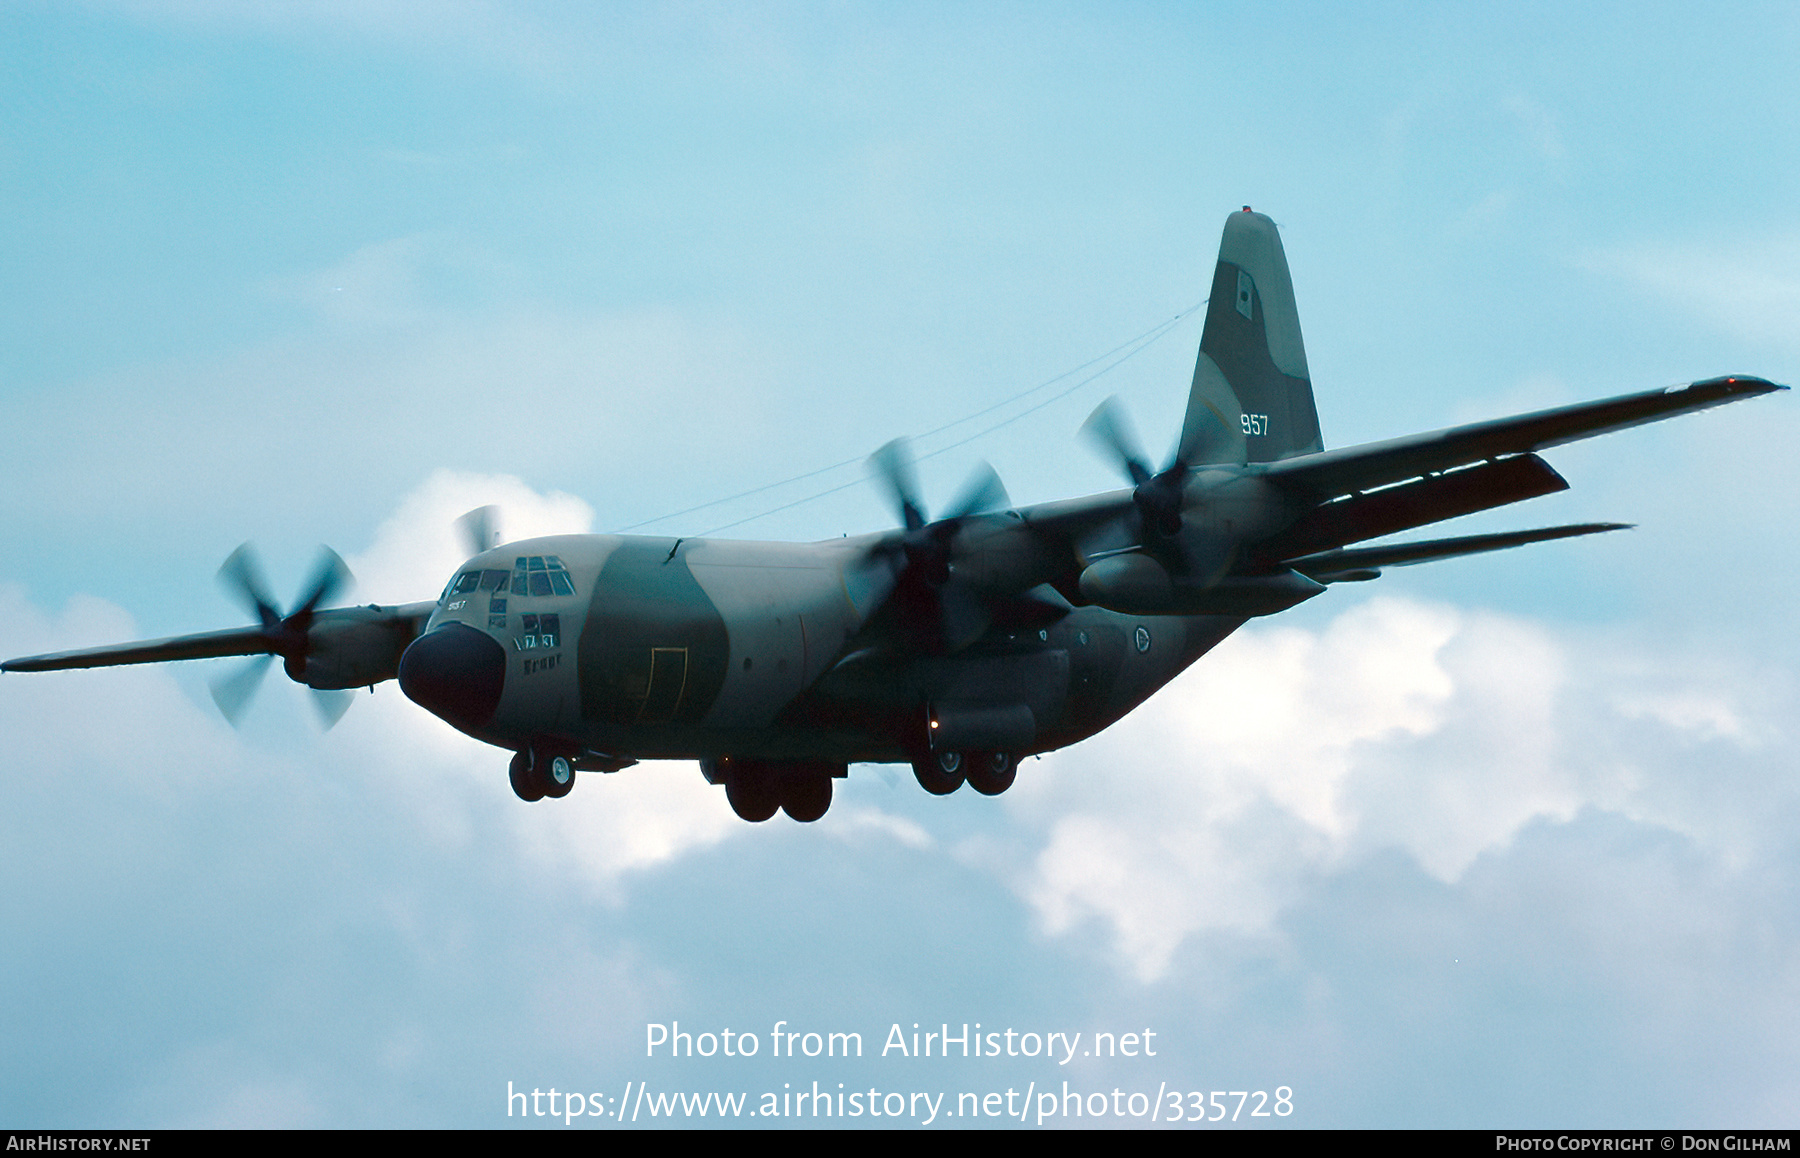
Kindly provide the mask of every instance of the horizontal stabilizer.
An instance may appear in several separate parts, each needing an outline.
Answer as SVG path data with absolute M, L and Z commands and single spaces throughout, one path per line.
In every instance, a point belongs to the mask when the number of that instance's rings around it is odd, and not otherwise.
M 1319 582 L 1371 578 L 1382 568 L 1409 565 L 1441 559 L 1500 550 L 1533 543 L 1631 528 L 1631 524 L 1605 523 L 1587 523 L 1502 533 L 1467 536 L 1344 550 L 1333 550 L 1292 560 L 1291 567 Z
M 1534 451 L 1787 388 L 1756 377 L 1738 376 L 1719 378 L 1357 446 L 1331 450 L 1270 463 L 1263 469 L 1265 477 L 1294 492 L 1320 500 L 1367 490 L 1488 459 Z

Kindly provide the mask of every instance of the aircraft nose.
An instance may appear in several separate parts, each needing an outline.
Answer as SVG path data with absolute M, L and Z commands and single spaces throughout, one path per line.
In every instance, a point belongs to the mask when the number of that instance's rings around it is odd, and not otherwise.
M 427 710 L 464 730 L 484 726 L 492 719 L 503 690 L 506 668 L 506 653 L 502 645 L 483 632 L 463 624 L 452 623 L 419 636 L 404 651 L 397 675 L 404 694 Z

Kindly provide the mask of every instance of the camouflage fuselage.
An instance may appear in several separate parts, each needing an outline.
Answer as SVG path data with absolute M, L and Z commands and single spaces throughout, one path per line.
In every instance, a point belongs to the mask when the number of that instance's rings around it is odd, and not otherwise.
M 504 683 L 491 719 L 478 726 L 445 717 L 479 739 L 511 750 L 536 745 L 635 759 L 745 758 L 889 763 L 912 759 L 925 745 L 929 710 L 1030 709 L 1031 734 L 1018 755 L 1070 745 L 1113 724 L 1244 622 L 1225 616 L 1127 616 L 1085 606 L 1044 627 L 991 630 L 973 645 L 950 655 L 919 655 L 869 644 L 864 629 L 883 592 L 870 589 L 863 562 L 874 537 L 801 544 L 578 534 L 522 541 L 476 556 L 463 569 L 508 570 L 523 556 L 559 557 L 573 581 L 574 594 L 446 593 L 426 626 L 426 634 L 455 623 L 496 639 L 507 656 Z M 527 618 L 556 617 L 557 632 L 526 632 Z

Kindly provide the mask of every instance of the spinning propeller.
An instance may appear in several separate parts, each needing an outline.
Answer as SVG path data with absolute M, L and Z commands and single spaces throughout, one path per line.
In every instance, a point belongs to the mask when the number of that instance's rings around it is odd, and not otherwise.
M 1152 474 L 1116 398 L 1108 398 L 1097 407 L 1082 426 L 1082 432 L 1119 465 L 1134 487 L 1133 501 L 1140 514 L 1147 537 L 1173 538 L 1181 531 L 1184 484 L 1191 468 L 1177 453 L 1163 470 Z
M 1117 463 L 1134 487 L 1132 499 L 1138 513 L 1139 543 L 1147 555 L 1156 556 L 1172 575 L 1181 576 L 1183 582 L 1207 586 L 1219 580 L 1229 570 L 1236 556 L 1238 545 L 1234 540 L 1184 531 L 1183 509 L 1187 479 L 1193 468 L 1177 450 L 1166 467 L 1153 474 L 1145 461 L 1116 397 L 1104 400 L 1083 424 L 1082 431 L 1103 453 Z
M 928 650 L 953 652 L 982 635 L 992 619 L 974 591 L 954 578 L 951 568 L 954 540 L 965 521 L 977 515 L 1006 508 L 1011 502 L 997 473 L 985 462 L 977 467 L 943 517 L 931 521 L 921 500 L 912 459 L 904 439 L 896 439 L 879 448 L 869 460 L 897 509 L 904 530 L 884 538 L 870 554 L 887 558 L 895 584 L 891 598 L 905 627 Z
M 272 656 L 281 656 L 286 674 L 297 682 L 304 682 L 310 630 L 317 609 L 349 584 L 353 577 L 340 557 L 328 548 L 322 548 L 321 558 L 294 611 L 283 617 L 267 593 L 267 587 L 249 544 L 242 545 L 229 556 L 218 573 L 220 584 L 258 618 L 265 653 L 242 665 L 236 673 L 212 682 L 211 690 L 214 701 L 228 721 L 236 726 L 262 681 Z M 351 702 L 352 692 L 312 689 L 315 706 L 327 730 L 341 718 Z
M 501 541 L 500 518 L 500 507 L 493 505 L 486 505 L 467 512 L 455 521 L 456 526 L 463 536 L 465 549 L 469 556 L 480 554 L 498 545 Z
M 896 543 L 906 557 L 908 569 L 915 568 L 934 585 L 942 585 L 949 577 L 950 545 L 963 521 L 976 514 L 1002 509 L 1011 503 L 998 474 L 986 462 L 978 466 L 951 507 L 951 513 L 929 522 L 919 498 L 916 475 L 905 439 L 895 439 L 877 450 L 869 459 L 894 502 L 906 531 L 899 539 L 882 545 L 890 550 Z

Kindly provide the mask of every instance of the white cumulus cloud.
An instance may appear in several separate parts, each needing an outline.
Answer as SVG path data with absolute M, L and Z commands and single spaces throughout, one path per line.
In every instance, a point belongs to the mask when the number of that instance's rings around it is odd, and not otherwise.
M 1022 783 L 1016 813 L 1041 827 L 1041 850 L 1016 885 L 1053 935 L 1095 920 L 1107 928 L 1124 967 L 1146 982 L 1164 976 L 1184 941 L 1216 931 L 1261 936 L 1322 879 L 1379 850 L 1399 850 L 1440 882 L 1455 884 L 1482 855 L 1506 849 L 1527 824 L 1565 822 L 1594 807 L 1678 831 L 1725 857 L 1744 837 L 1751 801 L 1725 797 L 1695 808 L 1687 762 L 1694 744 L 1747 744 L 1751 677 L 1725 683 L 1697 672 L 1685 683 L 1621 658 L 1609 640 L 1560 637 L 1544 625 L 1490 613 L 1377 597 L 1345 611 L 1320 630 L 1251 624 L 1123 723 L 1083 745 L 1045 759 L 1046 771 Z

